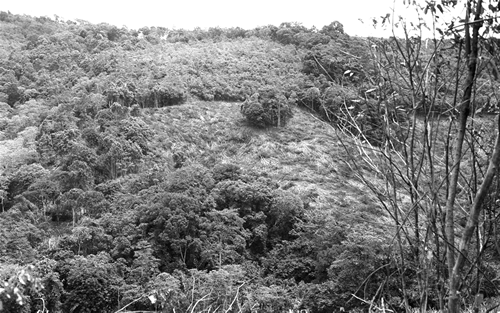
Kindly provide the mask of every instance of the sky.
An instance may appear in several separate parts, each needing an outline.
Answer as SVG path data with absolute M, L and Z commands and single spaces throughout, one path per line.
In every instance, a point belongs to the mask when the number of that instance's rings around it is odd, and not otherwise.
M 307 27 L 315 26 L 320 28 L 334 21 L 338 21 L 342 23 L 347 34 L 357 36 L 384 36 L 384 32 L 373 28 L 372 18 L 382 16 L 389 12 L 396 2 L 396 8 L 403 8 L 402 0 L 307 0 L 303 1 L 289 0 L 245 0 L 140 0 L 134 1 L 120 0 L 86 0 L 80 1 L 58 0 L 3 0 L 0 11 L 9 11 L 14 14 L 24 14 L 34 16 L 46 16 L 52 18 L 56 15 L 65 20 L 81 19 L 93 23 L 99 23 L 103 22 L 121 27 L 126 26 L 130 29 L 137 29 L 144 26 L 161 26 L 172 29 L 191 29 L 198 27 L 205 29 L 211 27 L 234 27 L 238 26 L 247 29 L 272 24 L 278 26 L 283 22 L 298 22 Z

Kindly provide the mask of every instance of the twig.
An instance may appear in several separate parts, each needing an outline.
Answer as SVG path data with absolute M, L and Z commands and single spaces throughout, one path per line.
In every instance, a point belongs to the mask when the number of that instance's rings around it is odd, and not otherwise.
M 191 300 L 190 305 L 189 305 L 187 310 L 189 310 L 192 304 L 193 304 L 194 298 L 195 281 L 195 278 L 193 275 L 193 285 L 191 293 Z
M 353 297 L 367 304 L 373 305 L 373 302 L 371 301 L 366 300 L 359 297 L 354 294 L 352 294 Z
M 42 298 L 37 298 L 37 299 L 42 301 L 42 306 L 43 304 L 42 310 L 37 310 L 37 313 L 47 313 L 49 312 L 47 308 L 46 309 L 45 300 Z
M 136 299 L 123 307 L 114 313 L 122 312 L 120 311 L 122 311 L 129 306 L 145 297 L 145 295 L 142 295 L 142 296 Z
M 361 57 L 356 56 L 342 50 L 338 50 L 338 51 L 347 55 L 353 57 L 357 59 L 361 59 Z
M 313 55 L 313 57 L 316 62 L 321 68 L 330 79 L 332 82 L 336 82 L 335 81 L 329 74 L 326 70 L 318 60 L 316 57 L 316 56 Z
M 196 301 L 196 302 L 191 310 L 191 313 L 193 313 L 195 308 L 199 302 L 204 301 L 206 297 L 208 297 L 211 293 L 211 292 L 207 294 L 200 299 Z
M 485 313 L 488 313 L 494 310 L 498 307 L 500 306 L 500 303 L 497 304 L 492 307 L 488 309 L 487 309 Z
M 383 306 L 382 308 L 378 307 L 373 301 L 369 301 L 356 296 L 357 295 L 352 294 L 352 296 L 361 301 L 365 303 L 370 305 L 372 308 L 372 306 L 377 310 L 379 310 L 383 312 L 394 312 L 393 310 L 387 309 Z M 383 304 L 383 299 L 382 301 L 382 306 Z
M 485 18 L 472 21 L 467 22 L 460 24 L 457 25 L 449 28 L 448 31 L 465 26 L 467 26 L 479 23 L 488 22 L 494 19 L 498 19 L 498 16 L 496 16 L 489 18 Z
M 224 312 L 227 313 L 231 310 L 231 309 L 234 303 L 237 299 L 238 298 L 239 290 L 246 282 L 244 281 L 237 289 L 237 291 L 235 296 L 233 300 L 226 311 Z
M 356 294 L 367 281 L 375 274 L 380 270 L 392 264 L 389 263 L 384 265 L 383 265 L 371 272 L 364 280 L 360 285 L 354 294 Z M 348 302 L 350 302 L 352 298 L 347 301 Z
M 138 311 L 126 311 L 126 313 L 153 313 L 158 311 L 146 311 L 140 310 Z

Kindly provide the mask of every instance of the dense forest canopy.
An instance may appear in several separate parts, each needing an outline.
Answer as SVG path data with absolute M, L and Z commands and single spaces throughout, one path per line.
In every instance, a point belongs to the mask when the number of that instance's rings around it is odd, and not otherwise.
M 284 312 L 290 310 L 317 312 L 365 310 L 380 306 L 403 312 L 410 307 L 443 308 L 446 274 L 446 240 L 439 236 L 446 216 L 434 215 L 433 224 L 422 218 L 431 216 L 420 199 L 421 186 L 434 186 L 433 175 L 447 177 L 445 165 L 425 165 L 408 180 L 393 169 L 408 168 L 404 158 L 393 160 L 387 156 L 413 155 L 424 160 L 426 151 L 447 151 L 453 148 L 446 139 L 458 133 L 456 97 L 464 95 L 456 87 L 466 81 L 466 64 L 458 62 L 462 45 L 459 38 L 425 42 L 418 37 L 379 39 L 348 36 L 338 21 L 317 30 L 290 22 L 247 30 L 239 28 L 217 28 L 186 30 L 148 26 L 135 31 L 106 24 L 55 20 L 0 12 L 0 281 L 0 312 L 112 312 L 123 311 L 196 312 Z M 468 125 L 471 142 L 463 157 L 468 162 L 458 180 L 463 191 L 458 194 L 457 203 L 466 208 L 483 179 L 494 143 L 493 121 L 485 115 L 497 113 L 497 73 L 490 60 L 479 65 L 474 94 L 474 122 Z M 478 293 L 489 299 L 498 295 L 496 276 L 500 254 L 496 240 L 498 185 L 495 181 L 485 200 L 485 211 L 475 243 L 480 255 L 462 280 L 463 301 L 469 304 Z M 425 134 L 431 124 L 438 128 L 432 137 L 418 141 L 412 154 L 405 150 L 410 133 Z M 480 43 L 486 54 L 496 55 L 497 39 L 484 40 Z M 431 188 L 435 207 L 447 202 L 444 190 Z M 460 232 L 460 220 L 468 216 L 458 213 L 455 231 Z M 402 222 L 395 223 L 394 211 L 404 215 Z M 426 116 L 440 116 L 436 123 L 425 120 Z M 426 177 L 416 185 L 415 175 Z

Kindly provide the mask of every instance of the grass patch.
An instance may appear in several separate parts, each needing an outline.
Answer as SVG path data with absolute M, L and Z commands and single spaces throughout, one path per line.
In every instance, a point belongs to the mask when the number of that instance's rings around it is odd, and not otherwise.
M 278 181 L 280 185 L 304 198 L 310 198 L 311 193 L 315 194 L 310 203 L 311 207 L 335 210 L 340 207 L 358 207 L 367 206 L 367 190 L 357 181 L 345 162 L 349 156 L 338 140 L 335 130 L 302 109 L 294 108 L 294 117 L 286 127 L 261 129 L 249 126 L 239 112 L 239 103 L 191 101 L 183 105 L 152 110 L 142 117 L 156 131 L 151 143 L 156 152 L 151 156 L 150 162 L 174 165 L 173 155 L 180 152 L 186 157 L 186 163 L 199 163 L 209 166 L 219 162 L 236 164 L 246 170 L 251 170 Z

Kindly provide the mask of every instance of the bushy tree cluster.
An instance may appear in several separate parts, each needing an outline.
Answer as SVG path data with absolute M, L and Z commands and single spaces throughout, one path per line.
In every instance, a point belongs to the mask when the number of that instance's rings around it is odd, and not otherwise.
M 259 90 L 259 92 L 252 95 L 241 105 L 241 112 L 250 124 L 259 127 L 275 126 L 280 127 L 285 126 L 289 120 L 293 117 L 292 105 L 294 104 L 293 99 L 290 100 L 285 97 L 284 94 L 274 89 L 267 88 Z
M 71 231 L 44 241 L 39 249 L 42 234 L 34 238 L 33 225 L 21 226 L 11 222 L 5 223 L 17 229 L 15 251 L 8 244 L 14 238 L 3 240 L 7 245 L 3 254 L 9 256 L 4 262 L 17 262 L 20 253 L 26 256 L 29 251 L 33 257 L 24 260 L 33 264 L 44 255 L 47 259 L 32 272 L 45 288 L 35 292 L 23 292 L 24 303 L 31 302 L 34 308 L 41 309 L 36 297 L 44 299 L 43 307 L 55 312 L 68 310 L 110 312 L 127 305 L 129 309 L 142 310 L 158 309 L 175 310 L 187 309 L 198 303 L 200 309 L 218 305 L 228 308 L 231 301 L 238 301 L 242 307 L 257 307 L 266 312 L 286 309 L 295 305 L 322 311 L 338 308 L 358 286 L 354 281 L 373 270 L 389 253 L 382 239 L 374 239 L 381 234 L 349 233 L 347 220 L 335 226 L 323 217 L 311 215 L 305 211 L 303 200 L 291 192 L 281 189 L 274 181 L 243 170 L 233 164 L 218 164 L 212 170 L 199 165 L 185 166 L 157 181 L 145 180 L 134 196 L 127 188 L 137 189 L 137 185 L 123 186 L 120 191 L 106 192 L 99 184 L 94 190 L 71 189 L 58 196 L 56 206 L 67 205 L 69 210 L 80 207 L 85 209 Z M 41 191 L 25 195 L 41 207 L 50 206 L 50 191 L 45 202 Z M 23 213 L 11 208 L 2 218 L 15 214 L 20 221 L 30 214 L 29 208 Z M 378 273 L 368 285 L 375 286 L 386 274 Z M 5 302 L 15 312 L 27 307 Z M 28 189 L 34 191 L 37 183 L 32 183 Z M 25 228 L 26 238 L 18 232 Z M 329 230 L 317 236 L 320 229 Z M 5 239 L 15 232 L 6 232 Z

